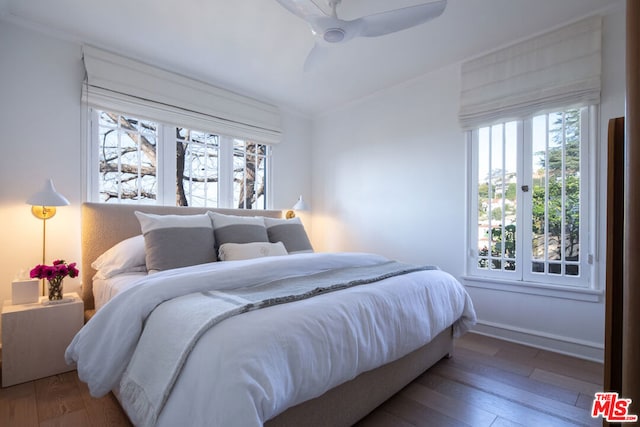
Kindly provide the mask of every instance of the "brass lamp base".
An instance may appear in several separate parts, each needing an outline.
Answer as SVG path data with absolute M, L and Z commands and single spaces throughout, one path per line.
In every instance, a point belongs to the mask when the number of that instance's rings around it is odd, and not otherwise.
M 287 219 L 291 219 L 295 217 L 296 216 L 294 211 L 292 210 L 288 210 L 285 215 L 286 220 Z
M 49 206 L 42 206 L 32 205 L 31 210 L 32 214 L 37 218 L 43 220 L 43 229 L 42 252 L 42 265 L 46 264 L 45 263 L 45 255 L 46 233 L 46 220 L 52 218 L 56 213 L 56 208 Z M 45 292 L 45 281 L 46 280 L 42 279 L 42 295 L 46 295 Z

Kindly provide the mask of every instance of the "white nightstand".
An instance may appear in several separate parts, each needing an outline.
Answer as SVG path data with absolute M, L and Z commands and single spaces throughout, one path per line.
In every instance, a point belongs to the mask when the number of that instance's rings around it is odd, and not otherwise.
M 64 294 L 64 298 L 74 298 L 72 302 L 60 304 L 44 305 L 40 303 L 12 305 L 10 300 L 5 301 L 2 308 L 2 387 L 8 386 L 73 370 L 76 367 L 67 365 L 64 359 L 64 352 L 74 336 L 83 325 L 83 302 L 76 293 Z M 47 298 L 41 296 L 41 301 Z

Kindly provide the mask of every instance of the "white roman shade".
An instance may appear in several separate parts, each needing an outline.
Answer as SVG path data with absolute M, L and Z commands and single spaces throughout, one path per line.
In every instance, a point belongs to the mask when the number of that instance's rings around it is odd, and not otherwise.
M 90 46 L 84 45 L 83 50 L 83 59 L 86 71 L 86 81 L 83 87 L 83 99 L 89 106 L 129 114 L 183 127 L 237 137 L 268 144 L 279 143 L 281 135 L 280 114 L 276 107 L 220 88 L 128 58 Z
M 544 110 L 562 107 L 598 104 L 600 100 L 601 74 L 601 34 L 602 20 L 600 16 L 588 18 L 561 28 L 515 44 L 463 63 L 461 69 L 461 93 L 459 119 L 462 127 L 466 130 L 493 123 L 499 120 L 519 119 Z

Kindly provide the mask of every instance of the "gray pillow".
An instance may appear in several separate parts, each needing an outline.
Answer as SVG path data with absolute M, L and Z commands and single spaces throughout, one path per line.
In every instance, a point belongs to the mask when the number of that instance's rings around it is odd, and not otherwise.
M 210 218 L 207 214 L 193 215 L 161 215 L 149 214 L 136 211 L 135 214 L 140 223 L 145 242 L 146 260 L 147 271 L 151 272 L 217 261 L 213 229 Z
M 215 212 L 208 212 L 213 224 L 216 245 L 216 249 L 226 243 L 238 243 L 269 242 L 269 240 L 264 221 L 262 217 L 248 217 L 222 214 Z
M 289 254 L 296 253 L 313 252 L 313 248 L 308 237 L 300 218 L 296 217 L 292 219 L 284 219 L 264 218 L 267 229 L 268 236 L 270 242 L 282 242 Z

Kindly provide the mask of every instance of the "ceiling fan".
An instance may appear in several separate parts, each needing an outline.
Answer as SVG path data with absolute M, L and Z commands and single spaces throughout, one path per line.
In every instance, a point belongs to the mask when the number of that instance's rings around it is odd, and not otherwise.
M 337 17 L 337 8 L 343 0 L 327 0 L 328 4 L 332 11 L 331 15 L 327 14 L 311 0 L 276 0 L 285 8 L 308 23 L 316 41 L 304 64 L 304 70 L 307 71 L 315 66 L 326 54 L 327 46 L 340 43 L 344 43 L 356 37 L 377 37 L 406 29 L 423 23 L 442 15 L 448 0 L 441 0 L 370 15 L 352 20 L 342 20 Z

